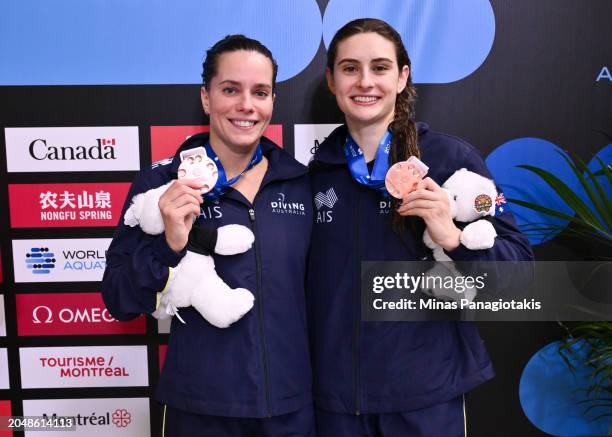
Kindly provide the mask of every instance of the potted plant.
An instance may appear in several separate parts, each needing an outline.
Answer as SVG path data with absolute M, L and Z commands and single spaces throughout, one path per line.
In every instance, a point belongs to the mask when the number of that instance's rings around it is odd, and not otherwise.
M 528 165 L 517 166 L 538 175 L 573 211 L 575 215 L 571 215 L 519 199 L 508 199 L 510 202 L 569 222 L 567 227 L 561 224 L 532 223 L 521 227 L 527 234 L 542 236 L 563 231 L 564 235 L 594 249 L 590 254 L 593 260 L 612 260 L 612 203 L 598 177 L 602 177 L 612 186 L 612 169 L 597 157 L 600 168 L 593 171 L 578 157 L 560 153 L 576 177 L 589 202 L 585 202 L 580 196 L 558 177 L 544 169 Z M 559 347 L 559 353 L 573 373 L 578 365 L 591 368 L 586 384 L 581 389 L 586 391 L 585 414 L 593 415 L 597 418 L 612 416 L 612 321 L 591 321 L 590 322 L 560 323 L 565 332 L 565 336 Z M 591 265 L 590 271 L 586 272 L 587 281 L 583 282 L 588 290 L 588 280 L 593 280 L 597 274 L 609 273 Z M 612 302 L 612 293 L 605 289 L 605 295 L 589 295 L 597 301 Z M 603 268 L 610 268 L 609 263 L 605 263 Z

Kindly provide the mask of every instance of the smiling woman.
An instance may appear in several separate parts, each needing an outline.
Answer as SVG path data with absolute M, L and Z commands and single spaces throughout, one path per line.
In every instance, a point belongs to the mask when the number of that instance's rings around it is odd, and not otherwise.
M 307 284 L 309 301 L 317 435 L 324 437 L 346 437 L 358 435 L 429 437 L 464 437 L 466 431 L 464 394 L 493 376 L 493 368 L 475 327 L 468 323 L 440 322 L 361 322 L 361 261 L 432 260 L 432 253 L 423 241 L 424 229 L 452 260 L 524 260 L 532 257 L 527 241 L 518 231 L 508 211 L 493 220 L 497 236 L 492 248 L 470 250 L 462 244 L 460 224 L 454 222 L 447 192 L 440 187 L 457 169 L 465 168 L 490 178 L 484 163 L 472 146 L 457 138 L 430 130 L 425 123 L 416 123 L 414 109 L 416 91 L 412 84 L 411 64 L 400 34 L 382 20 L 365 18 L 349 22 L 337 31 L 329 46 L 326 74 L 328 85 L 345 117 L 346 124 L 333 131 L 318 148 L 310 164 L 312 187 L 318 198 L 318 219 L 313 230 Z M 406 178 L 409 183 L 401 204 L 392 208 L 384 179 L 391 165 L 399 162 L 408 166 L 418 158 L 428 167 L 428 177 L 415 179 L 414 173 Z
M 158 201 L 165 232 L 157 236 L 146 235 L 139 228 L 120 225 L 108 252 L 103 288 L 105 302 L 114 317 L 123 321 L 156 310 L 156 293 L 166 289 L 168 284 L 191 283 L 184 264 L 175 269 L 197 246 L 198 227 L 217 228 L 230 224 L 248 226 L 255 238 L 254 248 L 232 256 L 213 255 L 216 272 L 229 285 L 251 291 L 255 298 L 253 308 L 224 330 L 213 326 L 192 307 L 180 307 L 180 315 L 185 324 L 173 319 L 167 353 L 156 397 L 165 406 L 164 430 L 168 436 L 313 435 L 313 414 L 311 404 L 311 377 L 305 316 L 305 266 L 313 218 L 310 189 L 306 168 L 262 135 L 272 116 L 277 65 L 268 49 L 259 42 L 241 35 L 231 35 L 218 42 L 208 51 L 203 67 L 202 105 L 210 120 L 210 134 L 195 134 L 181 145 L 172 161 L 157 164 L 139 173 L 128 196 L 128 203 L 136 195 L 174 181 Z M 218 168 L 218 179 L 211 191 L 201 193 L 202 183 L 194 179 L 176 179 L 181 158 L 203 150 Z M 192 287 L 207 286 L 207 279 L 197 269 Z
M 240 155 L 251 155 L 271 119 L 274 99 L 273 87 L 277 67 L 272 60 L 259 52 L 242 50 L 224 54 L 217 62 L 216 73 L 212 78 L 205 78 L 205 83 L 201 90 L 202 104 L 205 111 L 209 116 L 211 125 L 210 140 L 213 147 L 219 149 L 218 153 L 232 153 Z

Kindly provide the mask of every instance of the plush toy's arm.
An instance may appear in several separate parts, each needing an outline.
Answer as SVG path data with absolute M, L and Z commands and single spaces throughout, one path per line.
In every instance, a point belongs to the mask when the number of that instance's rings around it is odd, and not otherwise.
M 214 253 L 221 255 L 233 255 L 245 252 L 251 248 L 254 241 L 254 235 L 251 230 L 244 226 L 236 224 L 229 224 L 216 229 L 194 226 L 189 235 L 187 249 L 203 255 L 211 255 Z
M 495 243 L 495 238 L 497 234 L 491 220 L 481 219 L 467 225 L 463 230 L 460 237 L 460 241 L 462 245 L 471 250 L 475 250 L 488 249 L 493 247 Z
M 491 222 L 497 235 L 493 247 L 481 250 L 471 250 L 461 244 L 455 249 L 451 251 L 445 251 L 450 258 L 456 261 L 466 261 L 521 260 L 528 261 L 533 259 L 533 253 L 526 237 L 519 231 L 513 216 L 507 209 L 503 213 L 494 217 Z M 471 149 L 464 158 L 464 162 L 458 163 L 457 168 L 465 167 L 469 170 L 484 176 L 490 179 L 493 179 L 483 160 L 474 149 Z
M 253 232 L 248 228 L 244 226 L 236 224 L 228 224 L 217 229 L 217 237 L 214 252 L 220 255 L 232 255 L 245 252 L 252 247 L 255 238 Z
M 164 289 L 169 276 L 169 268 L 176 266 L 186 252 L 175 253 L 168 245 L 163 233 L 156 236 L 150 236 L 141 231 L 139 227 L 131 227 L 124 225 L 122 221 L 118 226 L 112 242 L 107 252 L 106 261 L 106 267 L 102 283 L 102 295 L 105 303 L 112 316 L 118 320 L 129 320 L 145 313 L 151 313 L 156 309 L 157 301 L 156 293 Z M 138 175 L 131 187 L 122 213 L 123 217 L 134 196 L 166 182 L 158 174 L 154 174 L 149 170 L 145 170 Z

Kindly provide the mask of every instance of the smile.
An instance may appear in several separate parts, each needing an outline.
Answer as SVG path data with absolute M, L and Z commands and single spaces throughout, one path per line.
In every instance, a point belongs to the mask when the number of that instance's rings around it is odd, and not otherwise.
M 257 122 L 258 121 L 250 120 L 244 120 L 230 119 L 231 123 L 235 126 L 239 128 L 242 128 L 247 129 L 253 127 Z
M 376 102 L 381 98 L 377 96 L 354 96 L 350 98 L 356 103 L 361 104 L 371 104 Z

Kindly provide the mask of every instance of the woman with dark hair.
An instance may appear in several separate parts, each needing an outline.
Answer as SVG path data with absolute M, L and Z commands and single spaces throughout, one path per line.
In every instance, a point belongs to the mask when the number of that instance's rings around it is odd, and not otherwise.
M 203 147 L 218 166 L 220 177 L 213 190 L 204 196 L 200 194 L 201 183 L 191 179 L 177 179 L 158 201 L 166 232 L 158 236 L 145 235 L 138 227 L 119 226 L 108 252 L 102 291 L 106 305 L 115 319 L 128 320 L 156 309 L 158 292 L 163 290 L 192 240 L 191 229 L 201 226 L 215 229 L 227 224 L 241 224 L 251 229 L 255 237 L 254 247 L 242 254 L 222 257 L 214 255 L 217 273 L 230 287 L 250 290 L 255 297 L 253 309 L 228 328 L 220 329 L 208 323 L 193 307 L 181 308 L 180 314 L 185 323 L 173 319 L 167 352 L 157 391 L 157 398 L 164 406 L 164 433 L 169 436 L 247 436 L 314 435 L 314 426 L 311 399 L 311 376 L 304 297 L 305 266 L 312 225 L 311 192 L 306 168 L 262 135 L 271 120 L 277 65 L 268 49 L 259 42 L 240 35 L 231 35 L 218 42 L 208 51 L 203 67 L 202 105 L 210 120 L 210 134 L 193 135 L 181 145 L 173 159 L 158 163 L 138 174 L 131 188 L 124 212 L 135 195 L 163 185 L 177 177 L 181 152 Z
M 349 22 L 336 33 L 329 47 L 326 74 L 328 85 L 345 117 L 346 124 L 336 129 L 320 146 L 309 166 L 316 209 L 307 282 L 314 379 L 314 399 L 318 435 L 325 437 L 362 436 L 459 437 L 465 434 L 464 394 L 493 376 L 493 369 L 475 326 L 469 323 L 453 322 L 362 322 L 360 302 L 360 261 L 432 260 L 432 252 L 423 243 L 424 229 L 452 260 L 525 260 L 533 258 L 528 242 L 518 231 L 511 214 L 505 213 L 492 220 L 498 236 L 493 247 L 485 250 L 469 250 L 461 244 L 461 231 L 452 220 L 448 196 L 439 186 L 458 169 L 465 168 L 490 178 L 484 162 L 474 148 L 460 139 L 433 131 L 425 124 L 415 122 L 414 108 L 416 93 L 411 80 L 411 63 L 399 34 L 384 21 L 366 18 Z M 384 178 L 389 165 L 406 160 L 412 156 L 417 157 L 429 167 L 429 173 L 397 209 L 392 208 L 385 189 Z

